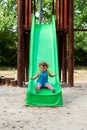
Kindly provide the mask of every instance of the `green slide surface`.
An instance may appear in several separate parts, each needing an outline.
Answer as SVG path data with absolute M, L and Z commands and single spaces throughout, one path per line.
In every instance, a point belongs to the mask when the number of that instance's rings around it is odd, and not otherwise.
M 41 88 L 39 92 L 37 93 L 36 94 L 35 88 L 37 84 L 37 79 L 35 80 L 29 80 L 28 85 L 28 87 L 26 95 L 26 105 L 31 106 L 61 106 L 63 105 L 62 98 L 62 91 L 60 86 L 58 65 L 58 55 L 57 46 L 56 33 L 55 22 L 55 18 L 56 17 L 52 16 L 52 22 L 49 24 L 36 24 L 35 20 L 35 16 L 33 14 L 32 19 L 31 35 L 30 42 L 30 55 L 29 72 L 29 78 L 35 75 L 39 70 L 38 64 L 43 61 L 47 62 L 49 64 L 49 68 L 48 68 L 52 74 L 58 74 L 56 77 L 51 78 L 49 77 L 48 81 L 56 90 L 56 92 L 54 93 L 50 90 L 46 88 Z

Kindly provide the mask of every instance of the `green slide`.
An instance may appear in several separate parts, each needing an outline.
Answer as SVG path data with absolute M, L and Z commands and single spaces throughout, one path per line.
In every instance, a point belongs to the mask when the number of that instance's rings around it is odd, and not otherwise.
M 60 85 L 59 76 L 58 63 L 58 55 L 57 48 L 56 33 L 55 22 L 55 18 L 56 17 L 52 16 L 52 23 L 48 24 L 36 24 L 35 20 L 35 16 L 33 14 L 32 23 L 31 31 L 30 46 L 30 57 L 29 74 L 29 78 L 35 75 L 39 70 L 38 64 L 43 61 L 47 62 L 49 64 L 49 68 L 48 68 L 52 74 L 58 74 L 56 77 L 51 78 L 49 77 L 48 81 L 56 90 L 56 92 L 54 93 L 50 90 L 46 88 L 41 88 L 39 92 L 37 93 L 36 94 L 35 88 L 37 84 L 37 79 L 35 80 L 29 80 L 28 85 L 28 89 L 26 95 L 26 105 L 31 106 L 61 106 L 63 105 L 62 98 L 62 91 Z

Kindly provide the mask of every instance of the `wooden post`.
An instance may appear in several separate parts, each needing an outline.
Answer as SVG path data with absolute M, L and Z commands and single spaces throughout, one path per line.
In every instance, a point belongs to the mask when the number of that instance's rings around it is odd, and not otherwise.
M 58 53 L 59 57 L 58 55 L 59 61 L 59 72 L 60 82 L 61 80 L 61 75 L 62 63 L 62 46 L 63 42 L 62 44 L 63 40 L 62 42 L 63 34 L 59 34 L 58 37 L 58 49 L 59 55 Z
M 11 80 L 10 81 L 10 85 L 13 86 L 17 86 L 17 80 L 13 79 Z
M 23 86 L 23 82 L 25 79 L 25 75 L 24 60 L 24 25 L 23 27 L 24 23 L 23 24 L 24 20 L 23 18 L 24 14 L 24 8 L 23 10 L 24 3 L 23 2 L 25 1 L 19 0 L 18 1 L 18 60 L 17 64 L 18 62 L 17 67 L 17 71 L 18 69 L 17 74 L 18 86 Z
M 0 78 L 0 84 L 1 82 L 1 76 Z
M 29 0 L 29 17 L 28 15 L 29 19 L 29 30 L 31 28 L 32 16 L 32 0 Z
M 63 9 L 64 11 L 64 5 L 63 7 L 64 1 L 63 0 L 59 0 L 59 28 L 62 29 L 63 29 L 63 25 L 64 19 L 63 18 L 64 14 Z
M 25 29 L 28 30 L 30 29 L 32 20 L 32 0 L 25 0 Z
M 59 19 L 58 21 L 59 17 L 59 0 L 56 0 L 56 28 L 58 31 L 59 25 Z
M 69 27 L 68 40 L 68 84 L 69 86 L 73 86 L 74 84 L 74 80 L 73 76 L 74 70 L 74 37 L 73 24 L 73 0 L 69 0 Z
M 28 80 L 28 66 L 29 52 L 29 32 L 26 31 L 29 31 L 29 0 L 25 0 L 25 27 L 24 40 L 24 47 L 25 61 L 25 81 L 24 82 Z
M 29 0 L 25 0 L 25 29 L 29 29 Z
M 62 79 L 63 83 L 66 83 L 67 81 L 67 66 L 66 68 L 67 64 L 66 66 L 67 62 L 67 51 L 66 53 L 67 40 L 66 35 L 67 37 L 66 33 L 63 33 L 63 37 L 62 50 Z
M 69 0 L 67 0 L 67 31 L 69 28 Z
M 25 53 L 25 81 L 28 81 L 28 75 L 29 61 L 29 49 L 30 35 L 30 31 L 32 19 L 32 0 L 26 0 L 25 3 L 25 24 L 26 26 L 24 39 L 25 41 L 25 49 L 24 47 L 25 51 L 24 50 Z
M 10 84 L 10 82 L 11 78 L 5 78 L 5 83 L 8 87 Z
M 30 38 L 29 32 L 25 32 L 25 81 L 28 81 L 28 74 L 29 62 L 29 36 Z
M 78 28 L 80 29 L 76 28 L 75 27 L 74 31 L 78 31 L 79 33 L 79 31 L 83 32 L 87 32 L 87 28 Z
M 0 81 L 0 85 L 4 85 L 5 83 L 5 77 L 3 76 L 1 77 L 0 78 L 1 78 Z
M 68 24 L 67 20 L 68 22 L 68 15 L 66 14 L 68 14 L 67 10 L 68 12 L 67 8 L 68 10 L 67 3 L 68 5 L 67 0 L 64 0 L 64 29 L 67 29 L 69 27 L 67 26 Z

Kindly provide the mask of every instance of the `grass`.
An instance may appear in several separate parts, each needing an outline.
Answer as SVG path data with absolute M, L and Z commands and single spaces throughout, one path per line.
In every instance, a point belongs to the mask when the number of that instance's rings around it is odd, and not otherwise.
M 0 66 L 0 71 L 16 71 L 18 69 L 15 67 L 4 66 Z
M 75 66 L 75 68 L 73 69 L 78 70 L 87 70 L 87 66 Z

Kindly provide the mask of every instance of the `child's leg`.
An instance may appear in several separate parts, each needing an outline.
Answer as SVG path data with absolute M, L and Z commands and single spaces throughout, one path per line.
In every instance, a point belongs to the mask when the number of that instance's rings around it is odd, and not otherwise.
M 49 84 L 47 83 L 45 86 L 50 89 L 53 90 L 53 87 Z
M 54 92 L 55 92 L 55 88 L 54 88 L 49 84 L 47 83 L 45 86 Z
M 38 83 L 37 86 L 37 87 L 39 90 L 42 86 L 42 84 Z
M 42 86 L 42 84 L 38 83 L 36 88 L 35 89 L 37 93 Z

